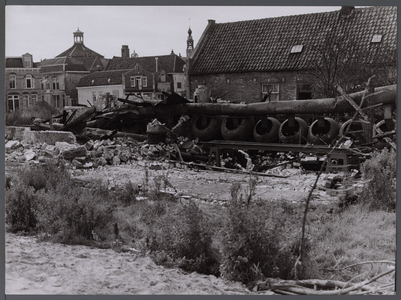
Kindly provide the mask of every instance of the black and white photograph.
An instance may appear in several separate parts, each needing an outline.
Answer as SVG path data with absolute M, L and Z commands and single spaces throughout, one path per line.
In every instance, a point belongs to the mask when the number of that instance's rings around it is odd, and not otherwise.
M 4 175 L 5 295 L 396 295 L 397 93 L 397 6 L 382 4 L 368 6 L 310 6 L 300 2 L 299 6 L 247 5 L 37 5 L 33 4 L 5 5 L 4 117 L 5 147 Z

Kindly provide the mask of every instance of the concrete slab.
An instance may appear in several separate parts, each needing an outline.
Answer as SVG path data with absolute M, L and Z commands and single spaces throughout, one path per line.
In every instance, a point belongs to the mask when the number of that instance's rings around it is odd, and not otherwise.
M 8 140 L 21 140 L 24 138 L 25 132 L 29 132 L 31 131 L 30 127 L 24 127 L 10 126 L 6 126 L 5 131 L 5 138 Z
M 28 143 L 46 143 L 49 145 L 55 145 L 56 142 L 76 143 L 76 138 L 74 134 L 70 132 L 65 131 L 25 131 L 24 134 L 23 140 Z

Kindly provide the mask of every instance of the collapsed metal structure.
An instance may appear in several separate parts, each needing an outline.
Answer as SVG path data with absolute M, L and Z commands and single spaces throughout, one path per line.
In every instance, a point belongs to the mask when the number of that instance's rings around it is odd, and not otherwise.
M 189 131 L 201 141 L 207 141 L 219 139 L 230 141 L 252 141 L 266 143 L 301 144 L 328 145 L 340 135 L 357 133 L 368 144 L 375 136 L 375 129 L 380 128 L 378 134 L 395 130 L 393 111 L 396 105 L 396 85 L 375 88 L 369 94 L 367 90 L 347 95 L 344 94 L 336 98 L 301 100 L 293 100 L 244 104 L 226 103 L 192 103 L 186 99 L 174 93 L 166 94 L 167 98 L 159 103 L 153 104 L 125 99 L 117 99 L 125 104 L 119 107 L 107 108 L 100 112 L 89 122 L 87 126 L 108 129 L 113 129 L 140 134 L 146 133 L 146 124 L 154 118 L 166 123 L 168 127 L 173 128 L 181 115 L 189 115 L 191 122 Z M 373 116 L 368 120 L 362 118 L 351 121 L 350 114 L 360 110 L 367 112 L 379 106 L 383 107 L 381 117 Z

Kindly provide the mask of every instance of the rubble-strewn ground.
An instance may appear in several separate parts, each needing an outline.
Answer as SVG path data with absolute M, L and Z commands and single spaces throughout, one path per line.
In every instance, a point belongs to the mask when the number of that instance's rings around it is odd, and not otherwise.
M 157 265 L 148 257 L 140 256 L 134 253 L 118 253 L 110 249 L 100 249 L 83 246 L 72 246 L 39 241 L 34 237 L 20 236 L 6 233 L 6 294 L 253 294 L 239 283 L 228 282 L 220 278 L 193 273 L 189 274 L 177 269 L 169 269 Z M 150 145 L 125 140 L 117 143 L 106 141 L 89 142 L 83 146 L 58 143 L 54 145 L 40 144 L 30 145 L 21 141 L 9 141 L 6 145 L 5 170 L 7 176 L 25 165 L 42 163 L 49 159 L 64 159 L 58 161 L 67 164 L 76 182 L 83 186 L 92 181 L 101 180 L 111 189 L 123 188 L 130 181 L 144 188 L 145 184 L 154 189 L 154 178 L 163 177 L 171 184 L 165 191 L 179 196 L 180 201 L 194 201 L 202 207 L 215 205 L 224 207 L 231 198 L 231 187 L 234 182 L 240 182 L 245 192 L 252 175 L 221 172 L 201 169 L 166 159 L 167 153 L 175 148 L 171 146 Z M 294 202 L 305 201 L 316 178 L 316 172 L 306 172 L 292 164 L 283 165 L 266 171 L 272 176 L 258 176 L 255 194 L 252 201 L 278 200 L 283 199 Z M 342 187 L 337 190 L 327 189 L 327 183 L 333 178 L 334 174 L 323 174 L 319 180 L 317 187 L 313 192 L 311 204 L 337 202 L 339 198 Z M 363 181 L 353 180 L 352 189 L 362 189 Z
M 35 237 L 26 237 L 6 234 L 6 294 L 13 294 L 248 294 L 252 293 L 239 283 L 228 282 L 219 278 L 194 273 L 187 274 L 177 269 L 169 269 L 156 265 L 147 257 L 142 257 L 132 253 L 118 253 L 110 249 L 106 250 L 80 246 L 71 246 L 46 242 L 38 242 Z M 146 168 L 149 176 L 149 184 L 153 184 L 153 178 L 160 175 L 167 177 L 172 185 L 183 201 L 195 200 L 200 206 L 213 204 L 224 205 L 230 198 L 230 188 L 233 182 L 240 182 L 246 188 L 250 175 L 227 173 L 205 170 L 196 170 L 169 162 L 152 162 L 140 161 L 133 165 L 106 166 L 95 169 L 72 170 L 75 179 L 81 184 L 94 180 L 102 179 L 111 188 L 119 188 L 129 181 L 143 185 Z M 315 172 L 303 173 L 298 169 L 284 169 L 280 173 L 288 178 L 266 177 L 259 176 L 254 200 L 280 199 L 281 198 L 294 201 L 304 201 L 316 177 Z M 331 196 L 322 189 L 315 189 L 312 202 L 336 201 L 338 196 Z M 22 166 L 18 163 L 7 163 L 6 172 Z M 327 175 L 323 175 L 317 186 L 323 187 Z

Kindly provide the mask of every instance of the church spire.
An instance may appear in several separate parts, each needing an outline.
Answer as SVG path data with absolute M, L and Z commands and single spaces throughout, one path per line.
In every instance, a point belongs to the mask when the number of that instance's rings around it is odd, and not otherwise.
M 194 44 L 194 43 L 191 33 L 192 35 L 192 31 L 190 27 L 189 28 L 188 32 L 187 45 L 187 50 L 193 50 Z

